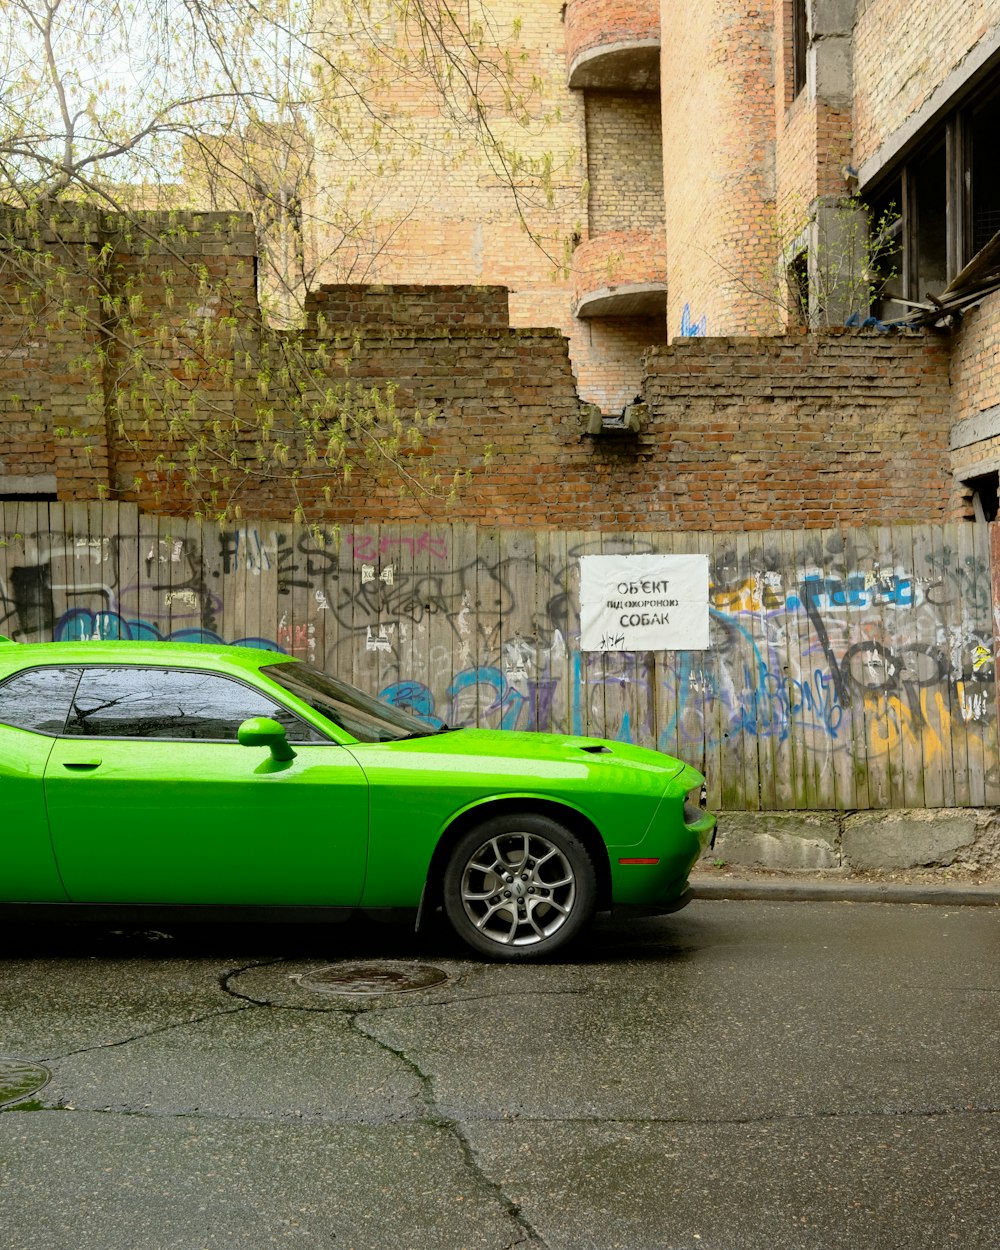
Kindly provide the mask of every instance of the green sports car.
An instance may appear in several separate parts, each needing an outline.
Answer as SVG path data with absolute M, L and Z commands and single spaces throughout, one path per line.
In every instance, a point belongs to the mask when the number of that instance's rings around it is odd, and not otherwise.
M 637 907 L 646 912 L 673 912 L 689 901 L 688 871 L 714 835 L 715 817 L 704 809 L 704 782 L 699 772 L 664 753 L 615 742 L 553 734 L 437 728 L 285 654 L 236 647 L 135 642 L 20 644 L 0 640 L 0 918 L 156 916 L 160 921 L 209 917 L 321 919 L 364 910 L 411 911 L 419 920 L 441 906 L 458 935 L 479 954 L 509 961 L 548 956 L 575 937 L 599 909 Z

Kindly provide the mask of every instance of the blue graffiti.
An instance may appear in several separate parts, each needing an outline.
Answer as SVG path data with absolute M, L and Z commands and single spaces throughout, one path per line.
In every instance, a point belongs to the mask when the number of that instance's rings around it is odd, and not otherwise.
M 411 713 L 435 728 L 441 728 L 444 723 L 440 718 L 434 715 L 435 701 L 433 693 L 425 684 L 417 681 L 402 681 L 391 684 L 380 691 L 379 697 L 390 704 Z
M 114 640 L 137 641 L 164 641 L 213 645 L 224 644 L 226 640 L 217 632 L 201 628 L 187 627 L 164 634 L 156 624 L 139 618 L 125 617 L 115 612 L 94 612 L 87 609 L 75 608 L 67 611 L 57 621 L 53 635 L 55 641 L 99 641 Z M 286 653 L 274 640 L 262 637 L 244 637 L 231 640 L 230 645 Z
M 500 712 L 500 729 L 515 729 L 523 707 L 527 701 L 525 696 L 506 681 L 499 669 L 492 667 L 479 667 L 460 672 L 446 691 L 451 703 L 454 720 L 450 724 L 467 725 L 475 723 L 475 715 L 470 719 L 463 719 L 459 714 L 459 699 L 463 692 L 476 689 L 483 684 L 494 691 L 494 699 L 482 712 L 487 717 Z
M 481 666 L 460 671 L 446 691 L 449 705 L 444 719 L 438 715 L 435 696 L 426 684 L 413 680 L 396 682 L 382 689 L 379 697 L 393 705 L 403 708 L 435 728 L 439 728 L 445 723 L 455 726 L 468 726 L 476 723 L 480 688 L 486 688 L 490 702 L 481 710 L 481 718 L 485 720 L 499 716 L 499 728 L 547 731 L 551 728 L 552 703 L 559 682 L 553 678 L 528 679 L 526 695 L 506 680 L 497 667 Z
M 707 333 L 707 316 L 703 315 L 698 321 L 693 322 L 691 318 L 690 305 L 686 303 L 683 309 L 679 334 L 683 337 L 705 337 Z
M 786 609 L 794 612 L 804 606 L 821 609 L 851 606 L 861 608 L 884 605 L 911 607 L 915 604 L 913 579 L 890 575 L 870 580 L 859 574 L 849 576 L 845 580 L 838 578 L 826 578 L 816 573 L 803 578 L 797 595 L 790 595 L 786 602 Z

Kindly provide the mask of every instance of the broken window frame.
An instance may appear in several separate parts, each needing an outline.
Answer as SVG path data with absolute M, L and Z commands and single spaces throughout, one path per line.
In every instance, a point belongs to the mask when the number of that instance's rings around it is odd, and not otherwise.
M 1000 114 L 1000 82 L 994 72 L 989 81 L 929 129 L 919 143 L 864 193 L 878 215 L 890 203 L 898 204 L 900 215 L 899 236 L 901 259 L 892 286 L 875 303 L 877 314 L 884 317 L 902 316 L 915 307 L 929 307 L 933 300 L 966 267 L 986 242 L 976 238 L 975 202 L 976 194 L 974 133 L 976 120 L 985 110 L 994 109 Z M 921 187 L 921 172 L 943 150 L 944 237 L 926 238 L 927 194 Z M 930 275 L 922 265 L 921 244 L 927 257 L 929 241 L 943 249 L 943 274 Z M 921 207 L 925 218 L 923 236 L 921 232 Z

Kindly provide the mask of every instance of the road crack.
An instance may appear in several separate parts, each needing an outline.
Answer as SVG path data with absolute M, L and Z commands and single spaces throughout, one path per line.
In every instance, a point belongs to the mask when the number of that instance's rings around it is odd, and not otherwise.
M 358 1007 L 345 1011 L 352 1027 L 359 1035 L 374 1043 L 406 1067 L 418 1081 L 422 1100 L 427 1110 L 427 1122 L 450 1135 L 458 1145 L 467 1172 L 486 1192 L 490 1193 L 501 1208 L 523 1234 L 503 1249 L 510 1250 L 515 1246 L 529 1245 L 540 1250 L 548 1250 L 547 1242 L 500 1185 L 485 1172 L 478 1160 L 477 1153 L 466 1132 L 462 1122 L 442 1113 L 437 1104 L 433 1076 L 425 1071 L 404 1051 L 390 1045 L 363 1027 L 363 1021 L 369 1014 L 378 1014 L 378 1008 Z

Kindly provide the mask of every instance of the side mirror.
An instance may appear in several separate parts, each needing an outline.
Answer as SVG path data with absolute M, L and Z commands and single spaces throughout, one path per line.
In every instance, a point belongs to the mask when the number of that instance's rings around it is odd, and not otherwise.
M 285 729 L 275 720 L 265 717 L 256 717 L 245 720 L 238 728 L 238 740 L 241 745 L 252 747 L 268 747 L 273 759 L 281 762 L 293 760 L 296 754 L 288 744 Z

